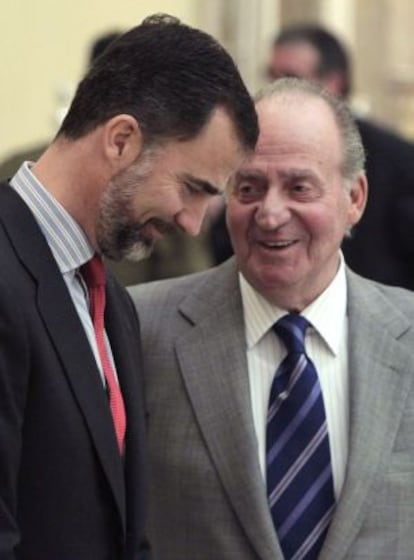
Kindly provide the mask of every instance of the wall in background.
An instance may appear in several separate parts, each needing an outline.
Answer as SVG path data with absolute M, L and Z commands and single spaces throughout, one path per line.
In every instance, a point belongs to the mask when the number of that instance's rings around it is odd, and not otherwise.
M 57 121 L 73 90 L 85 70 L 88 61 L 90 44 L 100 34 L 108 30 L 125 29 L 138 23 L 146 16 L 154 12 L 166 12 L 177 16 L 185 22 L 200 27 L 202 15 L 198 0 L 123 0 L 115 3 L 111 0 L 3 0 L 2 31 L 0 35 L 0 74 L 2 81 L 0 92 L 0 160 L 17 149 L 50 139 L 56 130 Z
M 2 80 L 0 91 L 0 160 L 17 149 L 51 138 L 57 128 L 57 121 L 73 90 L 86 68 L 91 42 L 100 34 L 106 31 L 131 27 L 153 12 L 167 12 L 177 16 L 185 22 L 205 30 L 220 40 L 233 56 L 250 91 L 254 92 L 265 82 L 264 71 L 272 37 L 282 25 L 296 21 L 318 21 L 334 31 L 343 39 L 351 52 L 354 63 L 354 100 L 357 106 L 370 112 L 373 117 L 414 139 L 414 42 L 412 38 L 414 15 L 414 1 L 407 0 L 122 0 L 116 4 L 111 0 L 3 0 L 4 13 L 2 31 L 0 35 L 0 69 Z

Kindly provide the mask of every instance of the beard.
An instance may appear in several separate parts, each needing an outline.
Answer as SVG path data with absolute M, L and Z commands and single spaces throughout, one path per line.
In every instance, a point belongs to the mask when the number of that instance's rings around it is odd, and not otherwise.
M 104 191 L 101 199 L 96 229 L 97 233 L 97 242 L 101 252 L 107 257 L 116 261 L 125 258 L 136 262 L 148 257 L 152 252 L 155 240 L 145 231 L 148 224 L 152 224 L 159 231 L 163 233 L 173 229 L 169 224 L 155 218 L 143 223 L 134 218 L 132 214 L 139 186 L 147 179 L 153 168 L 153 161 L 156 153 L 155 149 L 146 149 L 136 162 L 113 178 Z

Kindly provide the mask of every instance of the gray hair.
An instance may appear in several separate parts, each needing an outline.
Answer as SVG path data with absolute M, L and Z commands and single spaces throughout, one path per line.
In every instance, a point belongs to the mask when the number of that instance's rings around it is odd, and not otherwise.
M 315 97 L 324 101 L 331 109 L 338 127 L 342 141 L 343 149 L 342 167 L 341 171 L 346 183 L 346 184 L 354 179 L 365 170 L 365 153 L 360 135 L 351 112 L 345 102 L 338 97 L 331 94 L 315 83 L 302 79 L 290 77 L 278 79 L 259 90 L 254 99 L 256 103 L 264 99 L 274 97 L 281 97 L 286 94 L 292 94 L 300 96 Z

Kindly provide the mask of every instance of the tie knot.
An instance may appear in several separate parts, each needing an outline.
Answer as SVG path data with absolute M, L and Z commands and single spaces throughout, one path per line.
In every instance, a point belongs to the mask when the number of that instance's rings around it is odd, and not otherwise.
M 85 263 L 80 269 L 82 275 L 88 287 L 100 287 L 105 285 L 106 281 L 105 272 L 103 264 L 102 259 L 99 255 L 95 255 L 92 259 Z
M 288 353 L 305 353 L 304 342 L 306 330 L 309 324 L 306 318 L 300 315 L 293 314 L 289 314 L 284 316 L 274 324 L 273 328 L 276 333 L 283 341 L 287 349 Z

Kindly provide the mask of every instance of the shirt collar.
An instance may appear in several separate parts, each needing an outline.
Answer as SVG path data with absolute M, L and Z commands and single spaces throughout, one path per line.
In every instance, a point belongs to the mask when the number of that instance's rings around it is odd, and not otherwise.
M 33 214 L 50 248 L 62 274 L 76 269 L 92 258 L 94 251 L 83 230 L 80 226 L 56 199 L 43 186 L 30 170 L 32 163 L 24 162 L 9 183 L 22 198 Z
M 343 328 L 346 311 L 347 296 L 345 266 L 342 253 L 340 253 L 340 263 L 337 273 L 332 281 L 328 286 L 301 314 L 306 317 L 324 341 L 332 353 L 336 355 L 339 349 L 340 342 L 343 335 Z M 275 322 L 287 312 L 272 304 L 254 289 L 239 272 L 239 280 L 244 313 L 247 345 L 249 349 L 255 346 L 272 327 Z

